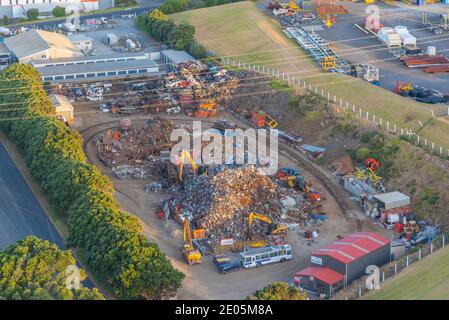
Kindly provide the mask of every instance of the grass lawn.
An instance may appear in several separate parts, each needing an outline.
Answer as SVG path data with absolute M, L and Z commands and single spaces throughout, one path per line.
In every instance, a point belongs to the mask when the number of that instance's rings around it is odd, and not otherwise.
M 256 7 L 254 2 L 245 1 L 236 3 L 188 11 L 172 15 L 176 22 L 185 21 L 195 26 L 197 37 L 201 42 L 221 56 L 245 63 L 253 63 L 270 67 L 307 81 L 327 92 L 353 104 L 365 111 L 373 113 L 392 124 L 396 123 L 399 128 L 416 130 L 420 128 L 419 121 L 426 123 L 431 117 L 431 107 L 440 115 L 446 107 L 440 106 L 430 106 L 407 99 L 381 88 L 372 85 L 362 80 L 343 75 L 324 72 L 295 42 L 284 35 L 278 22 L 275 18 L 266 15 Z M 441 134 L 449 132 L 449 125 L 439 123 L 421 130 L 420 135 L 439 144 L 449 148 L 449 139 L 443 139 Z
M 386 282 L 384 286 L 379 290 L 374 291 L 364 296 L 365 300 L 389 300 L 444 299 L 449 299 L 449 248 L 446 247 L 423 259 L 413 264 L 406 270 L 398 274 L 398 276 Z

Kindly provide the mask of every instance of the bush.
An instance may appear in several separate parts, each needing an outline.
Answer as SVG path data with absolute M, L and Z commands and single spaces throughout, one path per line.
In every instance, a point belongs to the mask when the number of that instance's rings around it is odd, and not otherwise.
M 254 292 L 253 295 L 247 298 L 249 300 L 306 300 L 307 298 L 306 293 L 300 291 L 294 286 L 284 282 L 274 282 L 261 290 Z
M 31 21 L 32 20 L 37 20 L 39 15 L 39 10 L 36 8 L 31 8 L 26 11 L 26 13 L 27 19 Z
M 88 265 L 107 280 L 112 286 L 116 295 L 120 298 L 142 298 L 158 299 L 175 295 L 184 275 L 172 267 L 165 255 L 156 244 L 148 242 L 142 235 L 142 226 L 137 218 L 122 212 L 119 205 L 112 195 L 113 191 L 112 183 L 98 169 L 87 162 L 82 147 L 82 137 L 54 117 L 54 108 L 43 87 L 39 74 L 31 65 L 15 64 L 0 72 L 0 88 L 9 93 L 0 96 L 0 125 L 16 143 L 25 155 L 25 159 L 34 178 L 38 180 L 52 205 L 66 215 L 69 230 L 68 245 L 84 248 L 87 257 Z
M 56 6 L 52 11 L 53 18 L 54 17 L 64 17 L 66 14 L 65 9 L 64 7 Z
M 369 148 L 365 148 L 363 147 L 356 150 L 355 157 L 357 161 L 363 162 L 368 158 L 370 157 L 371 151 Z

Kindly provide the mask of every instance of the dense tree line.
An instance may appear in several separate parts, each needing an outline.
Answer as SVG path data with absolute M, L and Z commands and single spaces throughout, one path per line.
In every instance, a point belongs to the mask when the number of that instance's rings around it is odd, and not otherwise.
M 79 277 L 80 283 L 78 288 L 67 288 L 67 281 L 74 272 L 68 267 L 76 265 L 76 261 L 70 251 L 64 251 L 59 249 L 56 245 L 44 240 L 34 237 L 28 237 L 17 242 L 9 247 L 5 250 L 0 252 L 0 299 L 17 300 L 25 299 L 30 300 L 104 300 L 103 296 L 96 288 L 90 289 L 83 286 L 81 282 L 86 278 L 85 270 L 79 269 Z M 70 282 L 72 285 L 76 282 Z
M 154 9 L 152 12 L 139 16 L 138 21 L 139 27 L 149 33 L 152 38 L 169 46 L 177 50 L 183 50 L 187 51 L 197 58 L 202 59 L 207 57 L 207 53 L 204 47 L 196 43 L 195 42 L 195 27 L 184 22 L 176 25 L 172 19 L 165 14 L 159 9 Z
M 197 8 L 214 6 L 234 2 L 244 1 L 242 0 L 202 0 L 198 1 L 186 0 L 167 0 L 156 9 L 149 13 L 138 16 L 138 24 L 140 28 L 149 33 L 152 38 L 177 50 L 183 50 L 188 52 L 194 57 L 198 59 L 205 59 L 207 56 L 207 50 L 201 45 L 195 42 L 195 30 L 194 26 L 184 22 L 177 25 L 168 15 L 171 14 Z
M 107 279 L 114 289 L 116 295 L 121 298 L 138 298 L 157 299 L 174 295 L 181 284 L 183 274 L 173 268 L 170 262 L 156 244 L 148 242 L 141 232 L 142 228 L 139 219 L 122 212 L 118 203 L 112 195 L 113 187 L 109 179 L 100 173 L 98 169 L 87 162 L 82 147 L 82 137 L 54 117 L 54 108 L 42 85 L 39 73 L 31 65 L 15 64 L 0 72 L 0 124 L 23 152 L 26 161 L 34 178 L 40 181 L 43 189 L 54 207 L 65 214 L 69 230 L 68 245 L 83 248 L 86 254 L 88 265 Z
M 245 1 L 243 0 L 187 0 L 167 0 L 159 6 L 159 9 L 166 14 L 170 14 L 184 11 L 194 9 L 205 7 L 209 7 L 226 4 L 236 2 Z

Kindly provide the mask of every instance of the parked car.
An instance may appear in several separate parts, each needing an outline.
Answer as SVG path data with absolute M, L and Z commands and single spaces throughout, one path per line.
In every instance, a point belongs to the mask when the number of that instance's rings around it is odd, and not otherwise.
M 239 270 L 240 268 L 240 263 L 238 262 L 232 261 L 229 257 L 225 256 L 214 256 L 214 261 L 217 266 L 219 272 L 225 274 L 235 271 Z

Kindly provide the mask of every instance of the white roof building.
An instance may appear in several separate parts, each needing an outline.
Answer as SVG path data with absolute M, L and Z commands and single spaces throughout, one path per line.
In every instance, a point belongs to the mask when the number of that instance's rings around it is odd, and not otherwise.
M 3 40 L 4 43 L 9 50 L 13 53 L 19 62 L 27 63 L 33 60 L 52 59 L 78 57 L 82 57 L 83 55 L 79 49 L 66 36 L 57 33 L 34 29 Z

